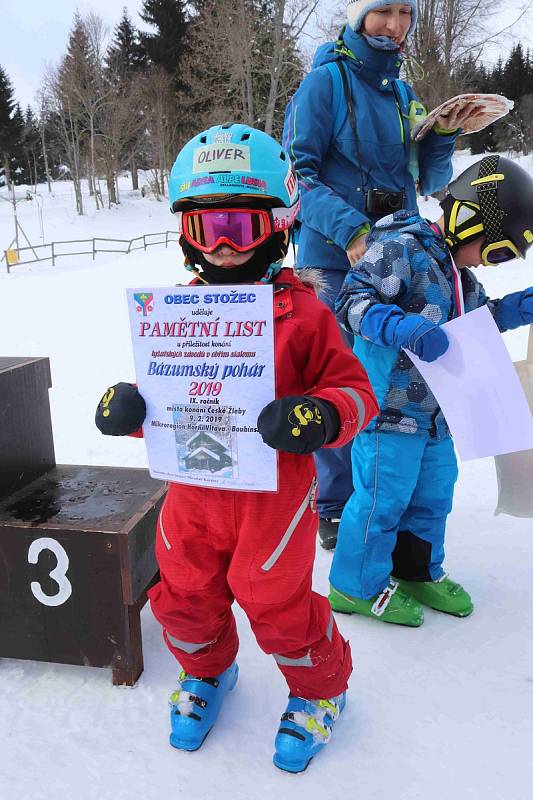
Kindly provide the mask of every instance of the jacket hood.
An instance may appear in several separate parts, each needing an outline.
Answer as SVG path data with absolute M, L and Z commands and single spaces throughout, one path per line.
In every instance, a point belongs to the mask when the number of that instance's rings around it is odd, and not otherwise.
M 312 69 L 319 67 L 327 63 L 333 62 L 339 59 L 341 55 L 336 51 L 337 43 L 333 41 L 320 45 L 317 49 L 313 58 Z
M 401 52 L 379 50 L 371 46 L 363 35 L 355 32 L 347 26 L 341 32 L 338 39 L 321 45 L 316 51 L 313 59 L 312 68 L 314 69 L 327 63 L 333 62 L 343 57 L 349 65 L 359 71 L 367 69 L 373 72 L 398 78 L 400 68 L 403 58 Z
M 443 234 L 436 231 L 432 228 L 429 222 L 413 211 L 401 210 L 391 215 L 386 216 L 377 221 L 368 236 L 368 246 L 377 241 L 387 240 L 402 234 L 410 234 L 419 240 L 423 249 L 429 249 L 436 256 L 436 251 L 431 250 L 434 246 L 441 252 L 446 247 Z
M 294 289 L 310 289 L 317 295 L 328 288 L 328 281 L 322 270 L 315 268 L 304 268 L 297 271 L 290 267 L 287 268 L 283 267 L 274 280 L 274 288 L 284 286 L 289 286 Z

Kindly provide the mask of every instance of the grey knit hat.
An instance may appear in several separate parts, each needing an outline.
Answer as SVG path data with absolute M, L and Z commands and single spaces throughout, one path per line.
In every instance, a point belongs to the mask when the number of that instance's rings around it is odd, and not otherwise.
M 369 12 L 394 3 L 399 0 L 350 0 L 347 5 L 347 17 L 349 26 L 356 32 L 361 28 L 365 15 Z M 417 17 L 417 0 L 400 0 L 401 5 L 407 5 L 411 6 L 411 23 L 407 35 L 411 34 L 416 25 Z

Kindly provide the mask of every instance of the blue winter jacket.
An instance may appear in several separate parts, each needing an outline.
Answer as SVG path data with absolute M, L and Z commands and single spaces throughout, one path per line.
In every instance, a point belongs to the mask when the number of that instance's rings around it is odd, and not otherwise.
M 445 420 L 433 394 L 405 351 L 385 346 L 381 337 L 380 319 L 384 322 L 393 304 L 408 314 L 420 314 L 438 325 L 458 316 L 454 301 L 453 270 L 449 251 L 443 237 L 416 213 L 400 211 L 379 220 L 368 237 L 368 248 L 364 256 L 347 274 L 336 304 L 337 315 L 342 326 L 355 334 L 354 352 L 366 369 L 380 407 L 377 424 L 381 429 L 413 434 L 418 430 L 444 430 Z M 482 286 L 469 269 L 460 269 L 465 313 L 487 304 L 493 314 L 499 301 L 488 299 Z M 373 305 L 372 325 L 364 325 L 365 314 Z
M 296 262 L 297 267 L 310 266 L 347 271 L 350 266 L 345 250 L 361 225 L 378 220 L 365 214 L 365 189 L 382 188 L 406 192 L 405 208 L 417 209 L 414 179 L 409 171 L 409 141 L 408 108 L 402 108 L 401 116 L 392 83 L 398 78 L 402 57 L 399 53 L 378 50 L 370 46 L 361 34 L 357 34 L 347 27 L 342 34 L 344 45 L 332 42 L 322 46 L 316 52 L 312 70 L 305 78 L 287 106 L 283 138 L 284 147 L 290 154 L 299 179 L 302 201 L 301 215 L 302 225 Z M 444 187 L 452 176 L 451 158 L 457 135 L 439 135 L 432 131 L 419 145 L 420 193 L 430 194 Z M 326 63 L 341 59 L 347 68 L 356 116 L 363 180 L 358 162 L 353 130 L 348 115 L 342 87 L 335 89 L 332 76 Z M 409 101 L 416 98 L 410 86 L 404 84 Z M 345 120 L 335 118 L 335 112 L 340 108 Z M 343 102 L 333 107 L 339 92 Z

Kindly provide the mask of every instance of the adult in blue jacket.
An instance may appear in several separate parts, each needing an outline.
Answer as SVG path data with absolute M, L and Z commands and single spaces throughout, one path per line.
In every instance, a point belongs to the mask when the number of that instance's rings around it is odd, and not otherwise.
M 410 141 L 410 129 L 423 109 L 410 86 L 398 80 L 405 38 L 415 29 L 417 14 L 417 0 L 395 3 L 384 0 L 352 0 L 347 7 L 348 23 L 337 41 L 322 45 L 316 53 L 312 71 L 303 81 L 287 108 L 283 141 L 291 156 L 299 179 L 301 194 L 301 226 L 296 268 L 314 266 L 326 270 L 327 288 L 321 298 L 332 308 L 347 271 L 364 254 L 366 237 L 371 225 L 383 216 L 401 208 L 416 209 L 416 182 L 422 194 L 430 194 L 446 186 L 452 175 L 451 159 L 459 126 L 469 114 L 437 121 L 442 127 L 435 127 L 415 150 Z M 350 446 L 318 455 L 320 538 L 327 550 L 335 546 L 339 518 L 352 490 Z M 350 115 L 339 64 L 343 68 L 353 109 Z

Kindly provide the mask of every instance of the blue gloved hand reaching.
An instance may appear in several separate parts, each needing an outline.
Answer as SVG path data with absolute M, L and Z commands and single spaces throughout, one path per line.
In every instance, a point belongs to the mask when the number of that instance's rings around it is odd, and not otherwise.
M 448 337 L 441 327 L 420 315 L 408 315 L 397 322 L 393 335 L 394 343 L 409 350 L 415 354 L 422 360 L 426 362 L 433 362 L 445 353 L 449 346 Z
M 428 362 L 434 361 L 445 353 L 449 345 L 448 337 L 441 327 L 423 316 L 418 314 L 406 314 L 397 306 L 393 305 L 375 304 L 369 308 L 364 315 L 360 325 L 361 334 L 366 338 L 382 346 L 393 346 L 406 348 L 417 355 L 422 360 Z
M 494 318 L 500 330 L 502 331 L 515 329 L 521 326 L 533 323 L 533 287 L 530 287 L 520 292 L 516 292 L 505 296 L 497 302 Z

